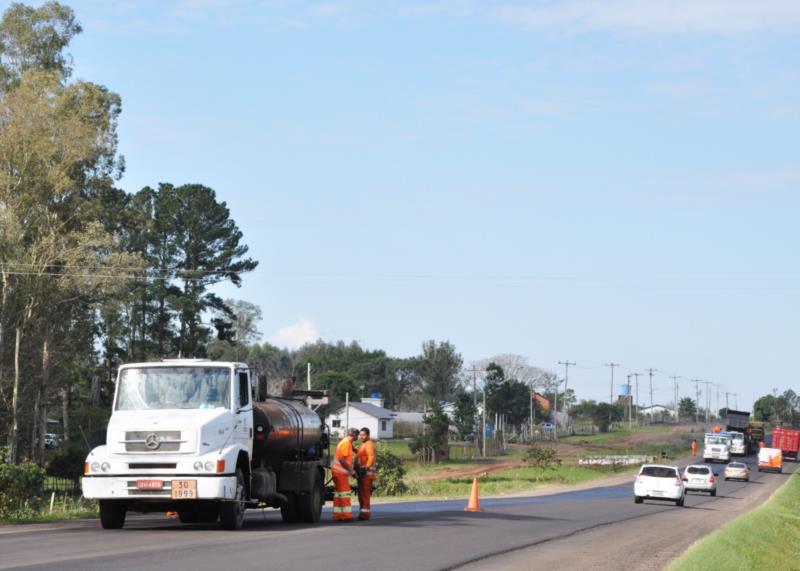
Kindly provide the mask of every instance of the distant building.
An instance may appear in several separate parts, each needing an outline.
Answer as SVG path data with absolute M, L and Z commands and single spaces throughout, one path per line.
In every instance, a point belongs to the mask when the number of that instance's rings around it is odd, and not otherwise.
M 326 419 L 326 423 L 330 428 L 332 434 L 341 437 L 345 434 L 349 418 L 349 427 L 359 429 L 363 427 L 369 428 L 371 437 L 375 439 L 393 439 L 395 413 L 383 407 L 383 399 L 377 398 L 363 398 L 361 402 L 350 402 L 349 407 L 349 414 L 344 406 L 334 413 L 330 414 Z
M 544 410 L 549 411 L 551 406 L 549 399 L 538 393 L 534 391 L 533 398 L 538 405 Z
M 652 416 L 656 418 L 660 418 L 666 416 L 674 418 L 675 412 L 673 408 L 662 405 L 654 405 L 651 407 L 642 407 L 640 410 L 640 414 L 647 416 Z

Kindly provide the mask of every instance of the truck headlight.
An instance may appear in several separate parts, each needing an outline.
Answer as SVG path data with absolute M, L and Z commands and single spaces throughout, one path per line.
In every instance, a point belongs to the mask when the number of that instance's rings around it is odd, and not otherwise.
M 90 467 L 92 472 L 96 472 L 100 471 L 100 463 L 98 462 L 92 462 Z
M 214 470 L 215 467 L 214 462 L 210 461 L 206 461 L 204 466 L 206 471 L 210 472 Z
M 103 462 L 100 467 L 101 471 L 104 472 L 108 472 L 110 469 L 110 463 L 108 462 Z
M 195 471 L 199 471 L 203 470 L 203 463 L 200 461 L 196 461 L 193 465 L 193 467 Z

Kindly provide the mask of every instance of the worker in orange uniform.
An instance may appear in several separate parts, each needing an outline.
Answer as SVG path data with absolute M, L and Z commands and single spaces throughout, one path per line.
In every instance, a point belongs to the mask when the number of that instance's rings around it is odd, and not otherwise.
M 360 429 L 359 438 L 361 442 L 356 455 L 356 469 L 358 476 L 358 480 L 359 520 L 368 520 L 370 516 L 370 503 L 372 492 L 372 486 L 377 474 L 377 457 L 374 443 L 370 438 L 370 432 L 369 428 L 365 427 Z
M 334 484 L 333 521 L 352 521 L 351 495 L 350 476 L 355 476 L 354 464 L 353 443 L 360 433 L 357 429 L 353 428 L 348 430 L 347 434 L 337 446 L 331 469 Z
M 691 454 L 692 456 L 696 456 L 698 447 L 697 440 L 693 439 L 691 443 Z

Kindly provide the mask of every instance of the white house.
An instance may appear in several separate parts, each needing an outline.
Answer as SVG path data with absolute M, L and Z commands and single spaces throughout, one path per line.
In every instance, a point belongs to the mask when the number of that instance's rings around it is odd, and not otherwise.
M 326 424 L 331 428 L 331 433 L 339 437 L 344 435 L 347 428 L 357 428 L 368 427 L 372 439 L 393 439 L 395 413 L 383 407 L 383 399 L 373 398 L 365 398 L 360 402 L 350 402 L 349 407 L 349 413 L 344 407 L 326 417 Z

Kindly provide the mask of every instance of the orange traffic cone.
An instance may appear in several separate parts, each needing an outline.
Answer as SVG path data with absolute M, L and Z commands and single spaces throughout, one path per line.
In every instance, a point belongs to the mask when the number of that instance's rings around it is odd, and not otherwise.
M 472 512 L 480 512 L 484 511 L 480 508 L 479 502 L 478 489 L 478 478 L 474 478 L 469 501 L 467 506 L 463 511 Z

